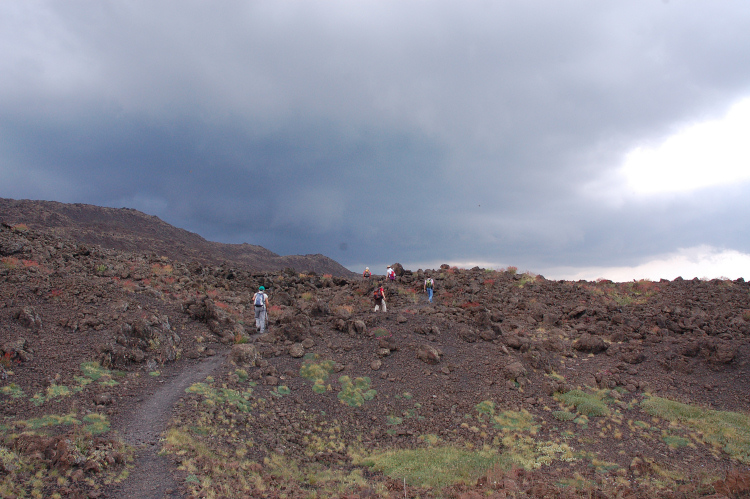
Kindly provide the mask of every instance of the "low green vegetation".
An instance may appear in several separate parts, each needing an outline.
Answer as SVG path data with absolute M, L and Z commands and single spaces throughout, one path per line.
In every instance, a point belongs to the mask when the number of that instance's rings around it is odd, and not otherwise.
M 209 384 L 205 383 L 196 383 L 184 390 L 188 393 L 194 393 L 204 396 L 203 403 L 205 405 L 212 406 L 228 404 L 234 406 L 242 412 L 250 412 L 250 397 L 252 393 L 252 387 L 242 392 L 227 388 L 215 388 Z
M 373 453 L 366 457 L 355 459 L 355 464 L 369 467 L 390 477 L 405 481 L 408 485 L 420 487 L 440 488 L 459 483 L 473 483 L 490 469 L 502 461 L 503 457 L 494 450 L 486 451 L 480 451 L 449 446 L 408 450 L 395 450 Z
M 19 386 L 14 383 L 11 383 L 8 385 L 0 387 L 0 393 L 13 399 L 23 398 L 25 394 Z
M 370 377 L 358 377 L 353 380 L 348 376 L 341 376 L 338 381 L 341 385 L 341 390 L 338 394 L 338 399 L 343 403 L 351 407 L 361 407 L 365 401 L 373 400 L 377 394 L 376 390 L 370 388 L 371 382 Z
M 55 399 L 67 397 L 84 390 L 87 386 L 96 381 L 103 386 L 115 386 L 120 384 L 112 378 L 116 376 L 121 376 L 125 374 L 119 371 L 111 371 L 103 367 L 97 362 L 83 362 L 80 367 L 83 374 L 82 376 L 74 376 L 75 385 L 70 386 L 54 383 L 47 387 L 46 391 L 35 393 L 30 400 L 36 406 L 40 406 L 46 402 Z M 22 391 L 21 394 L 18 398 L 24 395 Z
M 320 394 L 327 392 L 326 381 L 334 370 L 335 364 L 332 360 L 321 360 L 317 354 L 307 354 L 304 358 L 303 363 L 300 369 L 300 376 L 308 380 L 313 382 L 313 392 Z
M 607 416 L 610 412 L 607 403 L 606 396 L 608 392 L 607 390 L 598 391 L 594 393 L 588 393 L 581 390 L 572 390 L 565 393 L 559 393 L 555 394 L 555 398 L 560 402 L 566 406 L 575 408 L 577 412 L 589 418 Z
M 507 433 L 512 432 L 528 433 L 535 436 L 541 426 L 535 422 L 532 414 L 525 410 L 520 411 L 504 411 L 496 415 L 493 415 L 491 421 L 495 428 Z
M 698 432 L 697 438 L 705 443 L 723 451 L 732 458 L 744 464 L 750 464 L 750 416 L 735 412 L 711 410 L 658 397 L 647 397 L 641 403 L 641 407 L 649 414 L 656 417 L 662 418 L 674 423 L 678 423 Z

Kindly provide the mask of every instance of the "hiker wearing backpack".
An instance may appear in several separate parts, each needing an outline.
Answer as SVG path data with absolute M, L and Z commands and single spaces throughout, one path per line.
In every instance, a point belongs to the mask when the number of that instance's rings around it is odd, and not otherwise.
M 386 275 L 387 279 L 391 281 L 395 281 L 395 272 L 390 265 L 389 267 L 388 265 Z
M 430 277 L 429 277 L 425 279 L 423 290 L 423 291 L 427 291 L 428 295 L 429 302 L 432 303 L 434 284 L 434 280 Z
M 373 297 L 375 304 L 374 312 L 376 312 L 382 307 L 382 312 L 387 312 L 385 297 L 385 291 L 382 286 L 383 285 L 378 285 L 374 292 Z
M 265 290 L 264 286 L 260 286 L 258 291 L 253 295 L 253 299 L 255 314 L 255 320 L 256 330 L 262 334 L 266 332 L 267 326 L 267 313 L 268 295 L 263 291 Z
M 364 279 L 368 279 L 371 277 L 371 273 L 369 267 L 366 267 L 365 271 L 363 273 L 363 277 Z

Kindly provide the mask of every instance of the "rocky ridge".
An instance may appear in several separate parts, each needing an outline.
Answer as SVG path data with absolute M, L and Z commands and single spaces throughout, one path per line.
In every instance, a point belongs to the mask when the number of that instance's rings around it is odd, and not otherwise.
M 23 223 L 29 227 L 39 229 L 63 238 L 73 239 L 85 245 L 98 245 L 104 248 L 151 253 L 187 262 L 194 261 L 212 265 L 223 264 L 245 267 L 256 271 L 277 270 L 292 267 L 307 271 L 353 278 L 353 273 L 333 260 L 321 254 L 281 256 L 260 246 L 248 244 L 226 244 L 208 241 L 198 235 L 165 223 L 157 217 L 127 208 L 108 208 L 78 203 L 70 204 L 51 201 L 19 200 L 0 198 L 0 219 L 10 223 Z

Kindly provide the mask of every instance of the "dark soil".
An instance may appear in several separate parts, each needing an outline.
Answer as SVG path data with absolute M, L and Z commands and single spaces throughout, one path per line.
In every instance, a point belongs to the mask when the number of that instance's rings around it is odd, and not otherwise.
M 37 494 L 46 497 L 309 497 L 320 486 L 319 497 L 405 497 L 458 497 L 573 496 L 696 497 L 718 493 L 743 497 L 750 457 L 709 443 L 705 434 L 644 411 L 653 396 L 747 416 L 749 385 L 750 286 L 742 280 L 682 280 L 633 283 L 548 281 L 541 276 L 480 269 L 397 270 L 398 280 L 387 284 L 388 313 L 372 312 L 374 282 L 293 270 L 271 271 L 174 259 L 151 251 L 128 252 L 79 242 L 48 229 L 17 225 L 24 220 L 14 211 L 14 224 L 0 225 L 0 408 L 0 497 Z M 397 449 L 426 449 L 432 445 L 520 453 L 520 437 L 540 443 L 567 444 L 577 452 L 574 460 L 553 459 L 531 466 L 491 470 L 472 481 L 438 489 L 409 482 L 357 461 L 357 457 Z M 602 398 L 608 414 L 581 418 L 582 410 L 563 403 L 563 395 L 577 389 Z M 271 302 L 269 334 L 256 335 L 251 297 L 260 284 L 268 288 Z M 358 470 L 365 482 L 328 489 L 293 468 L 348 474 Z M 421 285 L 428 274 L 436 280 L 435 303 L 428 304 Z M 502 423 L 505 416 L 533 420 L 534 431 Z M 316 387 L 310 366 L 326 366 L 325 376 Z M 184 440 L 165 439 L 167 428 L 178 432 Z M 531 446 L 531 461 L 540 456 Z

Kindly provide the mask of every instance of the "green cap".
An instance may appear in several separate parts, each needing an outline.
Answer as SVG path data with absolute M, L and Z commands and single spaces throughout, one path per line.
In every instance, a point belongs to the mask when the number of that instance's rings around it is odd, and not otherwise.
M 259 289 L 260 291 L 264 291 L 265 290 L 264 286 L 260 286 Z

